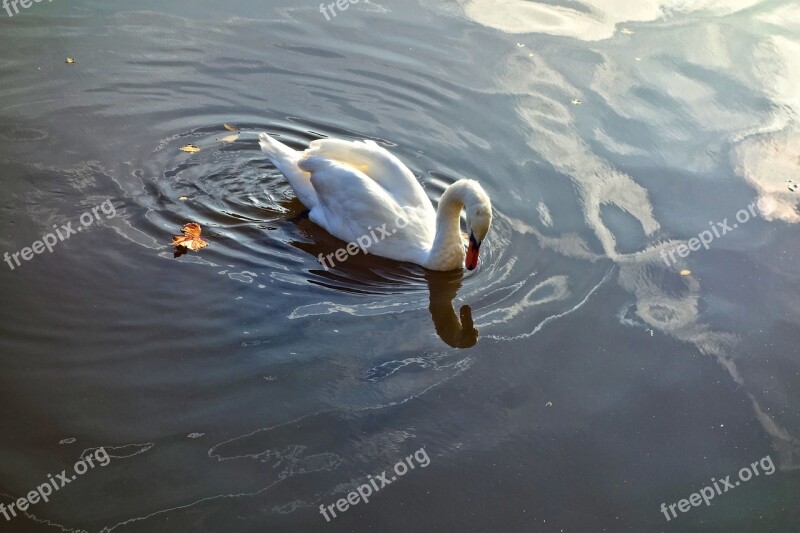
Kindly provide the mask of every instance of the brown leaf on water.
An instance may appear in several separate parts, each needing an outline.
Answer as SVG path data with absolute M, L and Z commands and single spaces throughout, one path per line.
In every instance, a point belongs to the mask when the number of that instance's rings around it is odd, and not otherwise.
M 229 131 L 238 132 L 239 132 L 239 130 L 236 126 L 229 124 L 224 124 L 224 128 Z
M 208 243 L 200 237 L 202 231 L 200 225 L 196 223 L 186 223 L 181 229 L 184 235 L 173 236 L 172 244 L 176 247 L 175 254 L 176 257 L 185 254 L 187 250 L 198 251 L 208 246 Z
M 684 269 L 680 271 L 680 275 L 683 276 L 689 276 L 691 273 L 691 271 L 687 269 Z
M 189 153 L 196 153 L 200 151 L 200 148 L 195 145 L 191 144 L 189 144 L 179 148 L 183 151 Z
M 239 135 L 238 133 L 236 134 L 229 135 L 223 138 L 220 140 L 224 143 L 230 143 L 235 141 L 239 139 Z

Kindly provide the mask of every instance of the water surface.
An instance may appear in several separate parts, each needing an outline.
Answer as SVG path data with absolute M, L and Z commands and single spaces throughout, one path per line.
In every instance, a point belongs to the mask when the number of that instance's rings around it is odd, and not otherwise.
M 685 2 L 371 1 L 352 5 L 329 22 L 313 2 L 108 2 L 77 0 L 35 4 L 11 18 L 0 12 L 0 139 L 0 246 L 11 254 L 110 199 L 115 212 L 17 268 L 2 267 L 0 501 L 7 505 L 100 446 L 110 452 L 110 465 L 92 470 L 12 522 L 0 518 L 0 531 L 742 531 L 796 532 L 800 527 L 800 409 L 798 210 L 800 174 L 800 9 L 795 2 L 746 0 Z M 285 180 L 258 150 L 258 131 L 267 131 L 299 150 L 318 138 L 373 139 L 400 157 L 419 178 L 434 204 L 449 184 L 465 176 L 479 180 L 492 198 L 495 220 L 476 272 L 442 274 L 361 254 L 328 271 L 316 259 L 343 244 L 309 221 Z M 318 511 L 424 446 L 431 464 L 416 470 L 327 523 Z M 660 509 L 769 455 L 776 469 L 667 522 Z M 757 214 L 696 252 L 665 262 L 664 255 L 755 203 Z M 169 240 L 188 221 L 201 223 L 210 247 L 175 259 Z M 189 143 L 201 149 L 192 155 L 179 149 Z M 241 129 L 234 140 L 226 122 Z

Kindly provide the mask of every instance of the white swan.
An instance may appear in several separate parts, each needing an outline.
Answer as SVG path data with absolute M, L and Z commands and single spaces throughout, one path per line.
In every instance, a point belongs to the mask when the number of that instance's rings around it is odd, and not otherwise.
M 445 271 L 458 269 L 465 265 L 470 271 L 477 267 L 480 246 L 489 231 L 492 215 L 490 199 L 478 182 L 464 179 L 455 182 L 445 190 L 436 213 L 430 201 L 410 170 L 396 157 L 371 140 L 355 142 L 331 139 L 315 140 L 304 152 L 296 151 L 264 133 L 259 133 L 261 149 L 287 179 L 300 200 L 310 211 L 309 218 L 338 238 L 357 245 L 370 253 L 396 260 L 412 262 L 431 270 Z M 466 208 L 469 248 L 465 251 L 460 229 L 460 216 L 462 208 Z

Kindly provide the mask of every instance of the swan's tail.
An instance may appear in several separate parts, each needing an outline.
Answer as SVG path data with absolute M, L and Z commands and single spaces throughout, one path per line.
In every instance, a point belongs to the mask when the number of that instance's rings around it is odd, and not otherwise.
M 271 162 L 286 178 L 297 196 L 304 205 L 310 209 L 317 205 L 318 199 L 310 180 L 310 174 L 299 168 L 298 163 L 305 156 L 305 152 L 299 152 L 280 142 L 265 133 L 259 133 L 259 142 L 261 149 Z

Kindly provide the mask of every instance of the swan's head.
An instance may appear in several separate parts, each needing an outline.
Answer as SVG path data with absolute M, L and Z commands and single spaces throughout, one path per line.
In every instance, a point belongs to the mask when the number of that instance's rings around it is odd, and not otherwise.
M 469 236 L 469 243 L 466 255 L 465 265 L 468 270 L 474 270 L 477 266 L 480 247 L 490 228 L 492 217 L 491 203 L 488 196 L 482 188 L 477 182 L 473 182 L 474 194 L 473 201 L 466 206 L 466 223 Z

